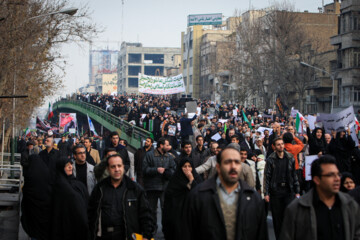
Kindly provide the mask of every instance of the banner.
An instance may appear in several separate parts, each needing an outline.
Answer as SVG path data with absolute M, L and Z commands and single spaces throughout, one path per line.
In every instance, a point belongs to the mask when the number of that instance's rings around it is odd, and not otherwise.
M 317 158 L 318 160 L 318 156 L 316 155 L 308 155 L 310 156 L 305 156 L 305 180 L 308 181 L 312 180 L 311 171 L 311 165 Z
M 351 131 L 351 135 L 354 141 L 355 141 L 356 147 L 358 144 L 358 140 L 355 132 L 356 128 L 355 118 L 353 106 L 351 106 L 346 109 L 337 113 L 331 114 L 320 113 L 317 117 L 317 122 L 322 122 L 326 133 L 331 133 L 331 131 L 337 131 L 342 127 L 346 129 L 349 127 Z
M 164 95 L 181 93 L 185 92 L 185 87 L 183 78 L 182 74 L 172 77 L 159 77 L 144 75 L 140 73 L 139 74 L 139 86 L 138 88 L 140 93 L 156 94 L 160 95 Z
M 39 119 L 39 117 L 36 117 L 36 129 L 37 129 L 44 132 L 45 132 L 51 129 L 50 125 L 46 125 L 44 122 Z
M 77 126 L 77 124 L 76 113 L 60 113 L 59 116 L 59 134 L 68 133 L 70 128 L 76 128 Z

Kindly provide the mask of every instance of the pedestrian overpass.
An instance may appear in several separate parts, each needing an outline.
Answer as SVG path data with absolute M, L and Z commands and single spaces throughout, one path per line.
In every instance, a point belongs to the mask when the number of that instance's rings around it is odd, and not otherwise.
M 92 120 L 97 122 L 110 131 L 115 131 L 119 133 L 120 138 L 126 140 L 131 148 L 137 149 L 141 147 L 144 140 L 148 137 L 153 137 L 152 133 L 145 130 L 141 128 L 134 126 L 110 113 L 96 106 L 82 101 L 76 100 L 69 100 L 63 99 L 53 104 L 53 110 L 60 112 L 63 110 L 73 110 L 77 112 L 86 116 L 88 114 Z

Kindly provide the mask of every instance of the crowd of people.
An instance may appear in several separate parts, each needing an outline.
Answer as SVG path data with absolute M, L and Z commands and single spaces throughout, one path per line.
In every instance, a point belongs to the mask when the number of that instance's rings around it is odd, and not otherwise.
M 349 128 L 342 128 L 327 134 L 321 126 L 311 129 L 308 121 L 304 120 L 304 130 L 300 133 L 295 130 L 295 120 L 285 112 L 281 115 L 275 112 L 259 112 L 255 106 L 246 108 L 236 103 L 216 103 L 206 100 L 197 100 L 197 111 L 192 116 L 184 111 L 184 104 L 165 97 L 127 95 L 115 96 L 95 94 L 77 95 L 78 100 L 89 102 L 137 126 L 152 131 L 154 138 L 147 138 L 142 147 L 132 154 L 117 132 L 113 132 L 106 138 L 92 139 L 85 136 L 75 139 L 63 137 L 56 147 L 52 136 L 34 139 L 20 140 L 25 179 L 22 223 L 29 236 L 36 239 L 133 239 L 139 235 L 147 239 L 154 237 L 158 230 L 157 221 L 158 203 L 160 201 L 162 229 L 165 239 L 269 239 L 266 217 L 271 210 L 276 239 L 357 239 L 360 235 L 359 205 L 360 201 L 360 153 L 358 140 L 351 137 Z M 316 158 L 309 169 L 305 171 L 305 158 L 310 155 Z M 51 222 L 51 228 L 44 226 Z

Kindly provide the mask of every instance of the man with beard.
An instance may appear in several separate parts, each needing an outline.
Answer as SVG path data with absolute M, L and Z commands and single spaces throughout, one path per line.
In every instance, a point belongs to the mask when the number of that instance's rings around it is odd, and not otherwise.
M 95 149 L 92 148 L 92 144 L 90 140 L 90 138 L 84 138 L 84 145 L 86 149 L 86 161 L 94 166 L 100 163 L 100 159 L 99 152 Z
M 142 166 L 144 158 L 147 152 L 151 151 L 154 149 L 153 146 L 153 139 L 149 137 L 145 139 L 145 142 L 144 147 L 140 148 L 135 152 L 134 159 L 134 164 L 136 180 L 141 186 L 144 186 L 143 179 L 143 168 Z
M 170 179 L 175 172 L 176 166 L 172 156 L 167 153 L 169 142 L 166 138 L 160 138 L 157 142 L 157 148 L 153 151 L 147 152 L 143 161 L 143 172 L 144 188 L 146 192 L 152 211 L 153 218 L 157 224 L 157 209 L 158 201 L 160 198 L 161 209 L 163 209 L 164 203 L 164 192 Z
M 206 181 L 198 185 L 190 194 L 185 205 L 185 228 L 183 232 L 184 235 L 182 239 L 210 240 L 227 239 L 225 240 L 244 239 L 268 239 L 265 210 L 260 195 L 252 188 L 247 185 L 244 181 L 240 180 L 241 166 L 241 159 L 239 151 L 236 148 L 228 147 L 218 154 L 216 168 L 217 172 L 217 176 Z
M 300 197 L 300 189 L 295 167 L 295 161 L 293 156 L 285 150 L 283 138 L 275 138 L 272 143 L 275 149 L 275 151 L 267 158 L 264 173 L 264 197 L 266 202 L 270 202 L 271 212 L 272 212 L 273 222 L 276 239 L 279 239 L 281 227 L 286 206 L 296 197 Z
M 210 152 L 204 145 L 204 137 L 200 135 L 196 137 L 196 141 L 197 145 L 196 146 L 193 150 L 192 158 L 193 162 L 193 164 L 195 168 L 199 166 L 205 162 L 208 156 L 210 156 Z
M 332 239 L 358 239 L 360 235 L 360 211 L 359 206 L 350 196 L 339 191 L 341 175 L 336 165 L 335 160 L 331 155 L 324 155 L 312 163 L 311 170 L 312 180 L 315 187 L 299 199 L 294 200 L 285 211 L 280 240 L 297 240 L 310 239 L 325 240 Z
M 121 155 L 124 162 L 125 169 L 126 173 L 129 169 L 130 167 L 130 160 L 127 149 L 122 145 L 120 143 L 120 138 L 118 133 L 114 131 L 110 135 L 110 146 L 111 148 L 115 148 L 117 153 Z

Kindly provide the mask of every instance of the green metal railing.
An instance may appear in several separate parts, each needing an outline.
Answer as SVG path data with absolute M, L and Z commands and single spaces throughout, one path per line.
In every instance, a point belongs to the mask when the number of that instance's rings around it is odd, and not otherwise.
M 141 128 L 134 126 L 110 113 L 94 105 L 85 102 L 74 100 L 61 100 L 53 104 L 53 109 L 62 109 L 60 108 L 72 109 L 81 113 L 85 115 L 88 114 L 90 118 L 94 120 L 102 125 L 106 128 L 111 131 L 118 131 L 120 138 L 125 139 L 131 147 L 136 149 L 141 147 L 143 141 L 148 137 L 153 137 L 152 133 L 145 130 Z

